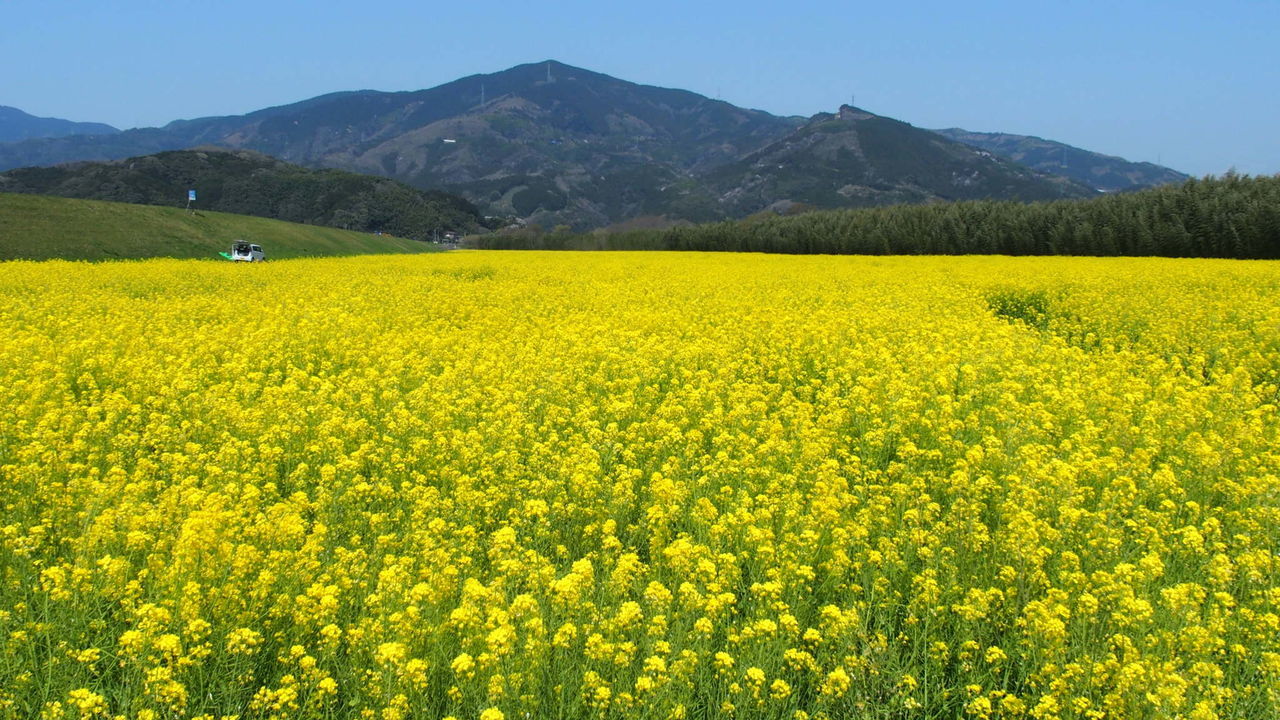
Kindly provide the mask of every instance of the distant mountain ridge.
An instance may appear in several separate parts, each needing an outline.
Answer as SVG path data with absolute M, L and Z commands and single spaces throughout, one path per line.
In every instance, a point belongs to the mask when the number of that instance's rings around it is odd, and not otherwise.
M 865 207 L 895 204 L 996 198 L 1029 201 L 1088 197 L 1096 194 L 1089 188 L 1064 178 L 1039 173 L 988 152 L 945 139 L 932 132 L 846 105 L 835 114 L 820 113 L 797 131 L 739 161 L 714 170 L 709 176 L 737 216 L 768 207 L 772 199 L 781 197 L 822 208 Z
M 1146 162 L 1133 162 L 1117 157 L 1089 151 L 1063 143 L 1032 136 L 1003 133 L 974 132 L 957 128 L 949 128 L 933 131 L 950 139 L 984 149 L 1040 171 L 1064 176 L 1099 190 L 1110 192 L 1132 190 L 1160 185 L 1185 182 L 1190 176 L 1160 165 Z
M 829 208 L 984 197 L 1027 200 L 1090 196 L 1092 188 L 1029 169 L 910 125 L 859 110 L 799 119 L 744 109 L 688 91 L 640 85 L 552 60 L 459 79 L 430 89 L 408 92 L 355 91 L 335 93 L 242 115 L 176 121 L 162 128 L 138 129 L 103 137 L 78 136 L 0 144 L 0 169 L 88 159 L 105 160 L 208 145 L 253 150 L 308 167 L 325 167 L 390 177 L 418 188 L 437 188 L 461 194 L 492 216 L 515 216 L 548 228 L 564 225 L 580 230 L 639 220 L 657 223 L 733 218 L 771 208 L 815 206 Z
M 469 231 L 478 228 L 481 219 L 475 207 L 463 198 L 440 191 L 423 191 L 390 179 L 334 170 L 319 170 L 300 167 L 251 151 L 230 151 L 208 147 L 185 151 L 171 151 L 104 163 L 90 162 L 16 169 L 0 174 L 0 192 L 51 195 L 72 198 L 182 207 L 189 189 L 197 190 L 196 208 L 367 232 L 383 232 L 400 237 L 426 241 L 446 231 Z
M 103 123 L 87 122 L 77 122 L 56 118 L 36 117 L 17 108 L 6 106 L 0 106 L 0 143 L 13 142 L 36 138 L 47 138 L 77 135 L 107 135 L 121 132 L 116 128 Z

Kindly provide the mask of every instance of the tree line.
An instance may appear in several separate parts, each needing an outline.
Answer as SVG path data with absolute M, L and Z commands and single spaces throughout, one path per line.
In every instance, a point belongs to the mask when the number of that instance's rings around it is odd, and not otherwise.
M 901 205 L 871 209 L 815 211 L 791 216 L 764 214 L 741 220 L 625 232 L 492 234 L 473 239 L 476 247 L 496 249 L 563 249 L 727 251 L 805 254 L 976 254 L 1280 258 L 1280 176 L 1254 177 L 1229 173 L 1223 176 L 1189 180 L 1184 183 L 1090 199 L 1027 203 L 982 200 L 922 205 Z

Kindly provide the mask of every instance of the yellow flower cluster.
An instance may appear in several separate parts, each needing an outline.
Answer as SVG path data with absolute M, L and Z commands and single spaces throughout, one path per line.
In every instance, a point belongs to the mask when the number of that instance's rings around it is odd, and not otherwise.
M 797 257 L 689 254 L 455 253 L 444 255 L 291 261 L 255 266 L 183 261 L 0 264 L 0 718 L 361 718 L 366 720 L 548 718 L 1274 718 L 1280 705 L 1280 265 L 1196 260 Z

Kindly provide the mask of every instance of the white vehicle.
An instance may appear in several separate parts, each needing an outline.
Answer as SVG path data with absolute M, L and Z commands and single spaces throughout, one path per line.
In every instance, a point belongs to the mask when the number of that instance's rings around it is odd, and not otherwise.
M 260 245 L 241 241 L 234 244 L 229 257 L 232 261 L 249 262 L 260 262 L 265 261 L 265 253 Z

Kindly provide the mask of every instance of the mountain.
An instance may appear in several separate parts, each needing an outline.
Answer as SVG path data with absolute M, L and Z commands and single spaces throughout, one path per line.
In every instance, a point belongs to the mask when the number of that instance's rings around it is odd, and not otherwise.
M 1096 192 L 1070 180 L 1038 172 L 968 145 L 948 140 L 932 132 L 846 105 L 837 114 L 821 113 L 793 133 L 748 156 L 710 172 L 708 179 L 731 214 L 739 216 L 767 208 L 772 204 L 794 202 L 825 208 L 864 207 L 892 204 L 994 198 L 1028 201 L 1090 197 Z
M 106 135 L 118 133 L 118 129 L 106 124 L 87 122 L 76 122 L 55 118 L 36 117 L 16 108 L 0 105 L 0 143 L 13 142 L 34 138 L 48 138 L 75 135 Z
M 1121 158 L 1088 151 L 1062 143 L 1031 136 L 1002 133 L 973 132 L 957 128 L 933 131 L 950 139 L 977 147 L 1002 156 L 1042 172 L 1064 176 L 1099 190 L 1109 192 L 1131 190 L 1186 181 L 1191 177 L 1163 166 L 1145 162 L 1132 162 Z
M 644 86 L 551 61 L 518 66 L 498 73 L 470 76 L 431 89 L 413 92 L 346 91 L 238 116 L 176 121 L 162 128 L 131 130 L 109 138 L 67 138 L 0 145 L 0 169 L 84 159 L 109 159 L 206 144 L 251 149 L 307 166 L 332 167 L 389 176 L 421 188 L 455 188 L 496 215 L 514 214 L 538 222 L 595 226 L 639 215 L 669 213 L 692 219 L 713 219 L 722 215 L 714 200 L 692 186 L 692 174 L 734 159 L 788 133 L 802 121 L 738 107 L 686 91 Z M 690 192 L 668 198 L 658 188 L 688 186 Z
M 640 85 L 550 60 L 464 78 L 430 89 L 411 92 L 345 91 L 243 115 L 176 121 L 162 128 L 130 130 L 113 136 L 42 139 L 0 145 L 0 169 L 84 159 L 110 159 L 209 145 L 258 151 L 304 166 L 335 168 L 390 177 L 418 188 L 438 188 L 461 194 L 492 216 L 513 216 L 548 228 L 564 224 L 579 230 L 639 220 L 661 224 L 678 220 L 703 221 L 736 217 L 765 208 L 803 204 L 832 207 L 984 197 L 1024 200 L 1087 196 L 1091 191 L 1074 183 L 1040 174 L 901 122 L 854 109 L 805 119 L 740 108 L 687 91 Z
M 37 194 L 153 205 L 183 206 L 190 188 L 198 192 L 194 208 L 371 232 L 384 232 L 395 236 L 426 240 L 440 232 L 473 230 L 481 220 L 475 206 L 462 198 L 439 191 L 422 191 L 393 180 L 336 170 L 316 170 L 295 166 L 252 151 L 231 151 L 207 148 L 189 151 L 170 151 L 118 161 L 16 169 L 0 174 L 0 192 Z

